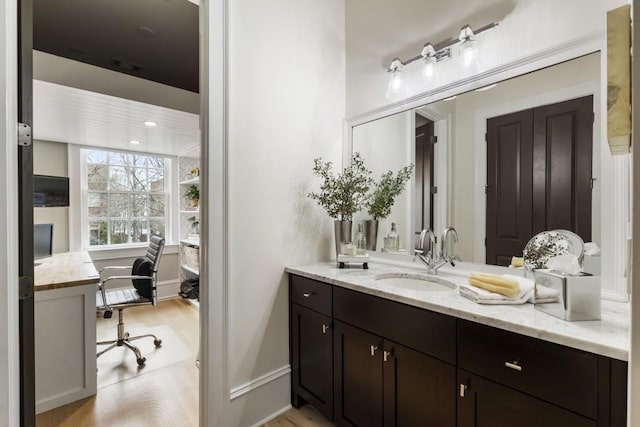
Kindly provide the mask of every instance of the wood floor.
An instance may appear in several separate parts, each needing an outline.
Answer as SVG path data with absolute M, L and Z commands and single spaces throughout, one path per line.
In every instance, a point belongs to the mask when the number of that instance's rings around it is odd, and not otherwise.
M 97 395 L 38 415 L 36 421 L 37 427 L 159 427 L 198 427 L 198 370 L 195 366 L 195 360 L 190 359 L 169 366 L 145 372 L 144 367 L 136 377 L 107 386 L 98 389 Z M 124 311 L 125 324 L 142 324 L 150 327 L 169 324 L 173 330 L 190 349 L 193 354 L 197 354 L 198 336 L 198 312 L 191 304 L 180 299 L 161 301 L 156 307 L 148 306 L 131 308 Z M 98 319 L 97 336 L 101 338 L 114 336 L 118 315 L 114 313 L 114 319 Z M 164 346 L 160 349 L 169 353 L 172 349 Z M 135 358 L 131 356 L 130 362 L 135 365 Z
M 97 395 L 38 415 L 36 421 L 36 427 L 198 427 L 198 372 L 193 359 L 184 361 L 150 371 L 141 370 L 139 376 L 102 387 L 99 386 Z M 125 325 L 144 325 L 150 327 L 169 324 L 195 355 L 197 353 L 198 339 L 198 313 L 194 306 L 181 299 L 162 300 L 156 307 L 137 307 L 125 310 Z M 265 427 L 329 427 L 333 425 L 309 405 L 298 409 L 293 408 L 263 426 Z M 97 335 L 99 339 L 105 339 L 114 335 L 117 322 L 117 313 L 113 319 L 97 319 Z M 135 359 L 132 354 L 129 361 L 135 365 Z M 163 346 L 161 350 L 171 351 L 171 348 Z
M 275 419 L 263 425 L 263 427 L 333 427 L 334 425 L 312 407 L 307 405 L 302 407 L 299 409 L 292 408 L 288 411 Z

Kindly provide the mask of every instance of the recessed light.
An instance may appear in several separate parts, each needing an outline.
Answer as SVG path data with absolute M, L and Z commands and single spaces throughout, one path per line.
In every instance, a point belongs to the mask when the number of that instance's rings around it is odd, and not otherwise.
M 138 140 L 130 140 L 129 143 L 135 145 L 139 145 L 140 143 L 140 141 Z
M 157 125 L 157 123 L 153 121 L 144 121 L 144 125 L 148 127 L 156 127 Z
M 481 92 L 484 91 L 489 90 L 497 86 L 497 83 L 495 83 L 490 85 L 476 89 L 475 91 Z

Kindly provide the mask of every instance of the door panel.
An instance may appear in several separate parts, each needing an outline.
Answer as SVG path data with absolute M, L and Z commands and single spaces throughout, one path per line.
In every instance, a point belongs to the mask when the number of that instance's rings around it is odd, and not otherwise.
M 34 338 L 34 299 L 32 291 L 27 297 L 20 300 L 19 305 L 20 378 L 20 408 L 21 426 L 35 426 L 35 361 Z M 19 221 L 19 276 L 34 279 L 33 238 L 33 146 L 20 146 L 18 152 L 19 182 L 18 199 Z M 18 0 L 18 56 L 18 86 L 18 121 L 33 127 L 32 100 L 32 88 L 33 84 L 32 69 L 32 0 Z
M 382 344 L 381 339 L 374 335 L 335 320 L 334 341 L 334 371 L 335 423 L 339 426 L 348 426 L 371 427 L 381 426 L 383 417 L 382 410 L 383 393 L 382 388 Z
M 591 190 L 593 143 L 593 96 L 580 98 L 534 109 L 534 183 L 534 213 L 533 234 L 541 231 L 560 228 L 574 231 L 586 241 L 592 241 L 591 231 L 592 189 Z
M 384 427 L 412 427 L 410 426 L 454 427 L 456 418 L 456 396 L 455 385 L 456 367 L 389 341 L 384 341 L 384 350 L 392 354 L 383 361 L 384 377 Z
M 527 110 L 487 120 L 487 163 L 486 262 L 490 264 L 509 265 L 512 256 L 521 254 L 525 245 L 531 236 L 532 172 L 532 135 L 533 117 L 532 112 Z
M 292 347 L 293 362 L 292 371 L 294 391 L 330 419 L 333 419 L 333 380 L 332 376 L 333 366 L 333 345 L 331 323 L 331 318 L 296 304 L 292 304 Z

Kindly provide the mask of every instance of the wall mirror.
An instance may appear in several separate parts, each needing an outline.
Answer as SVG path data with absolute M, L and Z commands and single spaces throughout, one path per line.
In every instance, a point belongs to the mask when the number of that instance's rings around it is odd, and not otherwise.
M 395 171 L 411 163 L 416 164 L 413 177 L 395 203 L 390 215 L 379 222 L 376 251 L 412 255 L 416 233 L 430 227 L 440 239 L 444 227 L 455 226 L 459 236 L 456 252 L 463 261 L 507 266 L 512 256 L 520 256 L 528 240 L 539 231 L 559 228 L 573 230 L 587 242 L 594 242 L 607 251 L 611 246 L 611 238 L 626 239 L 606 218 L 607 204 L 613 203 L 612 179 L 606 174 L 616 168 L 615 158 L 609 154 L 603 120 L 606 109 L 602 104 L 601 53 L 595 52 L 434 102 L 385 115 L 379 111 L 373 120 L 347 121 L 348 152 L 360 152 L 376 179 L 387 170 Z M 384 238 L 391 230 L 391 223 L 396 223 L 401 247 L 396 251 L 384 247 Z M 600 256 L 589 260 L 591 271 L 600 272 Z M 353 216 L 355 223 L 369 218 L 366 211 Z

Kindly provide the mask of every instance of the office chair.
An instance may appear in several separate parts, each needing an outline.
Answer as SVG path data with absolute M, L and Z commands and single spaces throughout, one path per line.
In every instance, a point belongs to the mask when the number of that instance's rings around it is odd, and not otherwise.
M 125 329 L 123 318 L 123 310 L 128 307 L 146 305 L 157 305 L 157 274 L 159 263 L 165 242 L 164 238 L 155 235 L 151 237 L 149 247 L 144 257 L 136 259 L 132 267 L 112 266 L 104 267 L 99 271 L 102 278 L 102 271 L 131 269 L 131 275 L 123 275 L 109 276 L 100 282 L 96 296 L 96 305 L 99 310 L 104 310 L 103 318 L 111 318 L 114 310 L 118 310 L 117 339 L 97 342 L 97 345 L 108 345 L 110 346 L 97 353 L 97 357 L 116 347 L 125 346 L 134 352 L 139 367 L 144 366 L 146 359 L 137 347 L 130 342 L 146 337 L 153 338 L 155 347 L 160 347 L 162 342 L 155 335 L 149 334 L 132 337 Z M 131 278 L 132 288 L 106 290 L 107 282 Z

